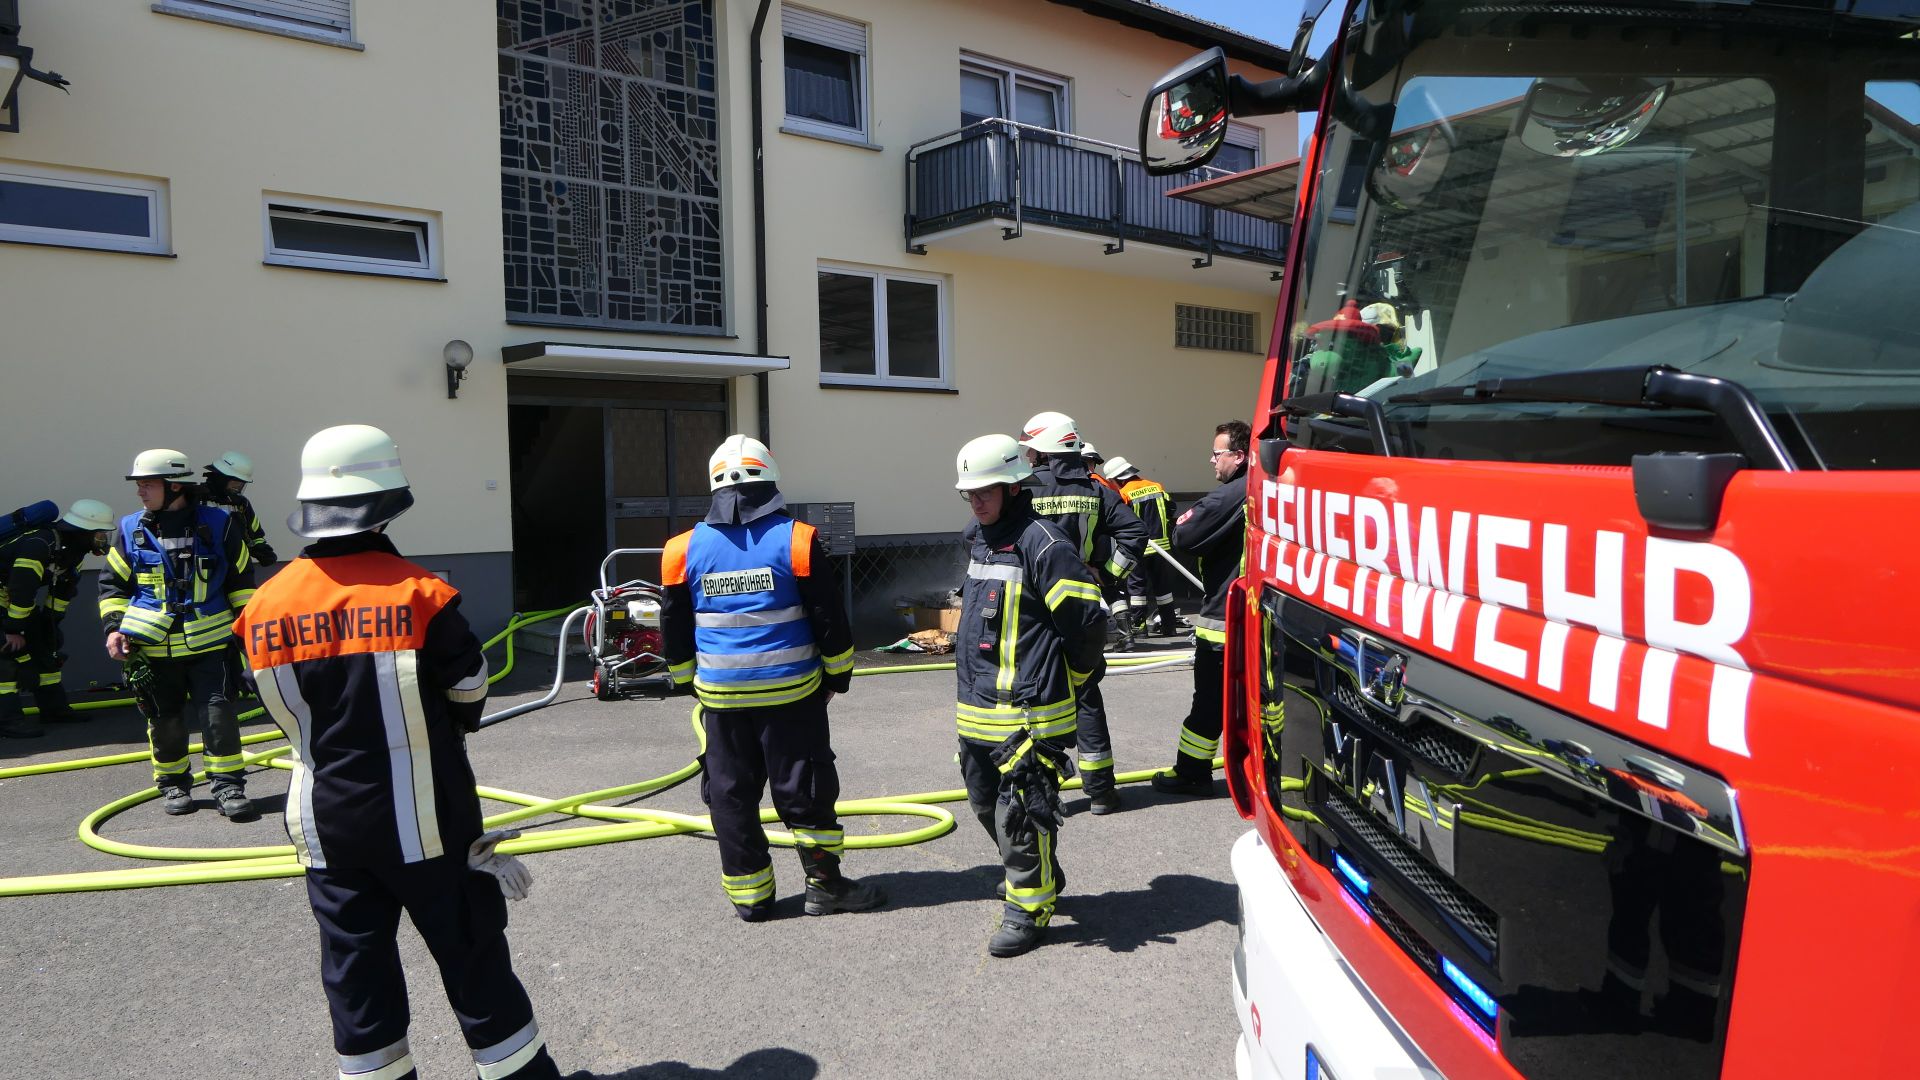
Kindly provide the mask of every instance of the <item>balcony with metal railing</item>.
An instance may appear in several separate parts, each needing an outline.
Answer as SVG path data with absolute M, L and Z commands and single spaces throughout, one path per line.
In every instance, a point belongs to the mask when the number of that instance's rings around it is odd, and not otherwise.
M 915 144 L 906 153 L 906 243 L 916 255 L 937 247 L 1087 266 L 1118 273 L 1245 287 L 1267 287 L 1284 264 L 1290 226 L 1228 210 L 1167 198 L 1168 191 L 1229 173 L 1210 168 L 1180 176 L 1150 177 L 1133 148 L 1001 119 L 987 119 Z

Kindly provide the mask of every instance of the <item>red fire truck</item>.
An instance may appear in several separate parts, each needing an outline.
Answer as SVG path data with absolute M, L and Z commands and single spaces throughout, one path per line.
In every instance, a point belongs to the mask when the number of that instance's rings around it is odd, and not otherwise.
M 1920 526 L 1920 0 L 1356 0 L 1322 56 L 1267 84 L 1229 76 L 1219 54 L 1200 55 L 1152 89 L 1142 121 L 1142 158 L 1163 175 L 1206 162 L 1230 113 L 1318 112 L 1304 159 L 1182 192 L 1244 209 L 1293 183 L 1291 250 L 1254 423 L 1245 572 L 1230 606 L 1224 751 L 1233 803 L 1255 825 L 1232 852 L 1243 912 L 1233 980 L 1243 1078 L 1916 1076 L 1904 1014 L 1920 958 L 1920 587 L 1911 546 Z

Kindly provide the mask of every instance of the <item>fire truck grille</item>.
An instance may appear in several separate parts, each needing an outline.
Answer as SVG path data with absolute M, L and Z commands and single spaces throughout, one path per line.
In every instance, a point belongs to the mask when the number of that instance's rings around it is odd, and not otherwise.
M 1488 947 L 1498 949 L 1497 916 L 1492 909 L 1434 870 L 1425 857 L 1376 822 L 1370 813 L 1358 805 L 1343 791 L 1331 784 L 1319 785 L 1325 797 L 1320 804 L 1321 811 L 1338 819 L 1340 830 L 1357 841 L 1368 855 L 1390 867 L 1424 898 L 1476 936 Z
M 1381 928 L 1412 958 L 1431 974 L 1438 970 L 1438 954 L 1428 941 L 1411 926 L 1392 906 L 1376 895 L 1369 895 L 1366 902 L 1367 909 Z
M 1409 724 L 1403 725 L 1389 714 L 1367 701 L 1351 683 L 1343 680 L 1336 683 L 1333 694 L 1334 701 L 1346 714 L 1367 724 L 1378 732 L 1404 743 L 1407 749 L 1427 763 L 1455 777 L 1465 777 L 1472 767 L 1477 745 L 1470 737 L 1450 729 L 1424 716 L 1419 716 Z

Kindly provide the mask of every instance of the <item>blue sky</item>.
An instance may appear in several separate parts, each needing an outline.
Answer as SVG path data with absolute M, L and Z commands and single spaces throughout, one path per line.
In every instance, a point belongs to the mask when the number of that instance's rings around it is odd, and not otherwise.
M 1290 42 L 1300 17 L 1301 0 L 1156 0 L 1161 4 L 1283 46 Z

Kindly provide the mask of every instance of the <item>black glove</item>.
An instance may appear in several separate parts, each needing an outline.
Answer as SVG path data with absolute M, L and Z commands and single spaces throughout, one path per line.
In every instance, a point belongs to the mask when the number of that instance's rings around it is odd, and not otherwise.
M 156 677 L 148 661 L 137 653 L 123 664 L 123 681 L 132 695 L 137 709 L 145 719 L 152 721 L 158 718 L 159 712 L 153 692 Z

